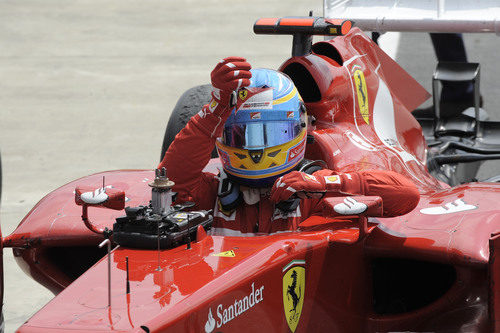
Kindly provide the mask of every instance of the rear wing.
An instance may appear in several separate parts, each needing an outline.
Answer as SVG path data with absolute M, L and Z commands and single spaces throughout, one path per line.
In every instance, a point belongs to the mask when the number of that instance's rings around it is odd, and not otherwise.
M 416 0 L 324 0 L 324 18 L 347 19 L 354 21 L 357 27 L 363 30 L 385 32 L 392 31 L 458 33 L 482 33 L 486 32 L 500 34 L 500 0 Z
M 320 17 L 295 17 L 273 18 L 261 18 L 256 21 L 253 29 L 256 34 L 288 34 L 293 36 L 292 56 L 302 56 L 311 53 L 312 35 L 337 36 L 341 36 L 347 34 L 352 26 L 351 20 L 327 19 Z

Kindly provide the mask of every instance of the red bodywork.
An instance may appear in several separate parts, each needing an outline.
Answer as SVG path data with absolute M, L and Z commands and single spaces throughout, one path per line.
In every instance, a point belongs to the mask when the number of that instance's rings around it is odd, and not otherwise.
M 159 252 L 118 247 L 111 252 L 111 307 L 107 297 L 107 256 L 96 248 L 103 238 L 89 231 L 81 221 L 81 208 L 74 203 L 74 190 L 76 186 L 101 187 L 103 174 L 108 186 L 125 191 L 128 206 L 147 205 L 152 195 L 147 185 L 154 177 L 153 171 L 135 170 L 114 171 L 89 176 L 65 185 L 46 196 L 31 211 L 12 234 L 4 239 L 4 247 L 12 247 L 17 260 L 27 273 L 56 294 L 55 298 L 21 327 L 18 332 L 132 331 L 137 332 L 263 331 L 333 332 L 428 331 L 494 331 L 500 314 L 500 298 L 496 286 L 500 273 L 496 258 L 500 246 L 499 237 L 490 235 L 500 231 L 500 212 L 496 206 L 500 198 L 500 184 L 473 183 L 451 188 L 435 180 L 426 170 L 426 144 L 419 124 L 409 112 L 428 98 L 428 93 L 357 28 L 347 35 L 313 45 L 313 54 L 289 59 L 279 68 L 292 77 L 304 97 L 309 114 L 317 119 L 309 131 L 315 140 L 306 148 L 306 158 L 326 160 L 329 168 L 345 172 L 366 169 L 386 169 L 396 171 L 412 179 L 422 192 L 419 205 L 412 213 L 396 218 L 369 218 L 367 235 L 359 237 L 358 220 L 344 221 L 323 216 L 314 216 L 305 221 L 300 231 L 250 237 L 207 236 L 202 230 L 189 250 L 186 245 Z M 111 228 L 115 218 L 124 212 L 89 207 L 89 218 L 101 228 Z M 301 91 L 301 79 L 320 97 L 316 100 Z M 125 261 L 128 256 L 130 271 L 130 294 L 126 293 Z M 219 161 L 211 160 L 206 170 L 214 170 Z

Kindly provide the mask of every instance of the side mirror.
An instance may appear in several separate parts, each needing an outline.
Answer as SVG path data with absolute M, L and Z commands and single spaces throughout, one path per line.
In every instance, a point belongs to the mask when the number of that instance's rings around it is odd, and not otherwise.
M 373 217 L 379 217 L 383 216 L 383 206 L 382 199 L 377 196 L 354 196 L 350 197 L 339 197 L 323 198 L 323 216 L 334 217 L 360 216 Z
M 350 197 L 330 197 L 322 199 L 322 212 L 323 217 L 313 216 L 307 219 L 300 224 L 300 227 L 307 228 L 316 227 L 332 223 L 332 221 L 327 218 L 334 218 L 336 222 L 346 222 L 352 220 L 358 222 L 359 232 L 358 241 L 363 239 L 368 232 L 367 217 L 379 217 L 383 216 L 383 203 L 381 198 L 377 196 L 352 196 Z
M 120 210 L 124 209 L 125 205 L 125 195 L 124 191 L 119 190 L 111 188 L 101 188 L 95 189 L 88 187 L 77 187 L 75 190 L 75 203 L 80 206 L 87 206 L 100 207 L 107 208 L 115 210 Z
M 88 207 L 98 207 L 116 210 L 122 210 L 125 206 L 125 192 L 120 190 L 105 187 L 96 189 L 89 187 L 77 187 L 75 190 L 75 203 L 80 206 L 82 206 L 82 219 L 86 227 L 94 233 L 110 236 L 110 231 L 106 228 L 98 228 L 88 219 Z

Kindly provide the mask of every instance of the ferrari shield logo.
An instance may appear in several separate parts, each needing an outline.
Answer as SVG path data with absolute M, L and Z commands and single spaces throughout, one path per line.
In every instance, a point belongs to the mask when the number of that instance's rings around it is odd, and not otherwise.
M 305 260 L 294 260 L 283 268 L 283 301 L 285 317 L 289 327 L 292 332 L 295 332 L 301 316 L 304 299 L 305 285 Z
M 353 73 L 356 88 L 357 94 L 358 103 L 360 112 L 365 122 L 369 125 L 369 106 L 368 101 L 367 88 L 365 78 L 363 73 L 359 68 Z
M 248 91 L 245 89 L 241 89 L 238 93 L 239 97 L 242 101 L 246 99 L 248 94 Z

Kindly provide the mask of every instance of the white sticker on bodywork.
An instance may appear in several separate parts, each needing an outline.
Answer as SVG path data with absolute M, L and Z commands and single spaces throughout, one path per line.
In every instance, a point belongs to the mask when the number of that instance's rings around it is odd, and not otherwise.
M 373 145 L 351 131 L 347 130 L 345 134 L 354 145 L 361 149 L 371 151 L 375 151 L 379 149 Z
M 432 215 L 441 215 L 455 213 L 470 210 L 476 209 L 478 207 L 476 206 L 465 203 L 462 199 L 458 199 L 453 202 L 448 203 L 442 206 L 425 208 L 420 210 L 421 214 Z
M 104 188 L 99 188 L 92 192 L 86 192 L 82 193 L 80 197 L 83 202 L 89 204 L 100 204 L 104 202 L 108 199 L 108 195 L 106 193 Z
M 356 215 L 365 212 L 367 208 L 367 205 L 363 203 L 359 202 L 354 199 L 350 197 L 345 197 L 344 202 L 336 205 L 334 207 L 335 212 L 342 215 Z

